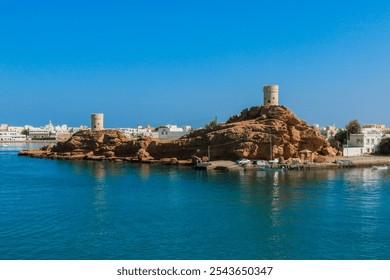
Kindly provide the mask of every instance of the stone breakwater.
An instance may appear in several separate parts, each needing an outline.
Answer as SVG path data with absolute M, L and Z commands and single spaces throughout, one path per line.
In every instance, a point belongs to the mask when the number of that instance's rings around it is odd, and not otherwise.
M 200 159 L 207 160 L 209 155 L 212 160 L 235 160 L 239 158 L 258 159 L 281 158 L 288 164 L 293 158 L 299 158 L 305 156 L 307 161 L 307 154 L 302 154 L 303 150 L 310 151 L 310 161 L 317 163 L 327 163 L 329 159 L 339 155 L 336 149 L 332 148 L 329 142 L 316 129 L 297 117 L 294 113 L 284 106 L 271 105 L 254 107 L 244 110 L 238 115 L 234 115 L 225 123 L 220 123 L 206 129 L 199 129 L 177 140 L 167 141 L 148 138 L 130 139 L 117 130 L 106 130 L 94 131 L 86 130 L 78 132 L 65 142 L 60 142 L 53 146 L 46 146 L 37 150 L 23 150 L 18 155 L 42 158 L 63 159 L 104 160 L 142 162 L 159 162 L 175 164 L 192 164 Z

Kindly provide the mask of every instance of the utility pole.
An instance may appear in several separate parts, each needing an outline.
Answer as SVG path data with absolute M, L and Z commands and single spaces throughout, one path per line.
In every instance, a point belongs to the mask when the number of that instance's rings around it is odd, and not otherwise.
M 273 158 L 272 151 L 272 136 L 271 129 L 269 127 L 265 127 L 268 131 L 269 132 L 270 148 L 270 160 L 274 159 Z
M 272 148 L 272 137 L 271 130 L 269 129 L 270 143 L 270 159 L 272 160 L 273 159 Z
M 347 150 L 347 154 L 346 156 L 348 159 L 348 130 L 347 128 L 347 134 L 346 145 L 347 149 L 346 147 Z

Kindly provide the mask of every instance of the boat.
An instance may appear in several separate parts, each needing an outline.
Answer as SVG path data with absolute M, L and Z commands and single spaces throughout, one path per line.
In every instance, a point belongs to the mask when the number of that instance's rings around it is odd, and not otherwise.
M 277 171 L 277 170 L 271 167 L 262 167 L 260 168 L 259 169 L 259 170 L 264 171 Z
M 386 165 L 383 165 L 379 166 L 372 166 L 372 170 L 388 170 L 388 166 Z
M 263 166 L 258 168 L 260 169 L 258 170 L 265 171 L 284 171 L 287 170 L 283 167 L 275 167 L 267 166 Z

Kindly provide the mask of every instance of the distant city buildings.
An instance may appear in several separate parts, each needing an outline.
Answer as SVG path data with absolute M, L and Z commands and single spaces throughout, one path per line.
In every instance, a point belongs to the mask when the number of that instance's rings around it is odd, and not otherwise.
M 55 126 L 51 121 L 46 125 L 39 127 L 35 127 L 30 125 L 20 126 L 10 126 L 6 124 L 0 124 L 0 141 L 18 141 L 41 140 L 66 141 L 68 139 L 75 133 L 81 130 L 92 129 L 90 130 L 104 130 L 104 113 L 93 113 L 91 116 L 91 128 L 86 126 L 74 127 L 69 127 L 65 124 Z M 148 125 L 145 127 L 138 125 L 134 128 L 119 128 L 118 130 L 122 132 L 125 136 L 131 139 L 142 137 L 150 137 L 156 139 L 170 140 L 177 139 L 187 134 L 192 131 L 192 127 L 187 125 L 180 127 L 176 125 L 166 124 L 168 125 L 162 125 L 155 129 Z
M 48 125 L 39 127 L 35 127 L 30 125 L 20 126 L 9 126 L 6 124 L 0 124 L 0 141 L 19 141 L 40 140 L 44 140 L 63 141 L 67 140 L 70 136 L 80 130 L 87 129 L 89 128 L 85 126 L 75 127 L 68 127 L 66 124 L 54 126 L 50 120 Z
M 185 126 L 179 127 L 176 125 L 167 124 L 167 125 L 160 126 L 155 129 L 148 125 L 144 127 L 138 124 L 136 128 L 119 128 L 118 130 L 122 132 L 127 138 L 132 139 L 142 137 L 147 137 L 163 139 L 170 140 L 177 139 L 187 134 L 191 131 L 191 126 Z M 104 122 L 104 113 L 91 113 L 91 130 L 104 130 L 103 122 Z
M 25 127 L 9 126 L 6 124 L 1 124 L 0 127 L 0 141 L 24 141 L 28 140 L 26 135 L 24 132 L 23 134 L 24 128 Z
M 27 135 L 29 140 L 49 140 L 64 141 L 68 139 L 72 135 L 78 131 L 88 129 L 88 127 L 83 125 L 79 127 L 68 127 L 66 124 L 54 126 L 50 120 L 49 124 L 44 126 L 38 127 L 34 127 L 29 125 L 25 126 L 25 131 Z
M 177 139 L 191 132 L 191 126 L 185 126 L 179 127 L 175 125 L 168 124 L 160 126 L 155 129 L 149 126 L 143 127 L 139 125 L 135 128 L 120 128 L 119 130 L 123 133 L 129 138 L 148 137 L 164 140 L 172 140 Z
M 12 131 L 0 131 L 0 141 L 25 141 L 26 139 L 26 135 L 23 135 L 18 132 Z
M 341 130 L 336 128 L 335 124 L 329 126 L 321 127 L 317 124 L 313 125 L 318 129 L 322 136 L 323 136 L 328 140 L 332 139 L 333 137 Z

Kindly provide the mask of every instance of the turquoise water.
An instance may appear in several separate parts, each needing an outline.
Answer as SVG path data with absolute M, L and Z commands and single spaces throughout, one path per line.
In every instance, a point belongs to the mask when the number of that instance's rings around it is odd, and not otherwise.
M 0 259 L 390 259 L 390 173 L 386 171 L 373 171 L 367 169 L 273 172 L 258 171 L 252 172 L 207 172 L 175 167 L 118 163 L 48 160 L 18 157 L 12 147 L 0 147 Z

